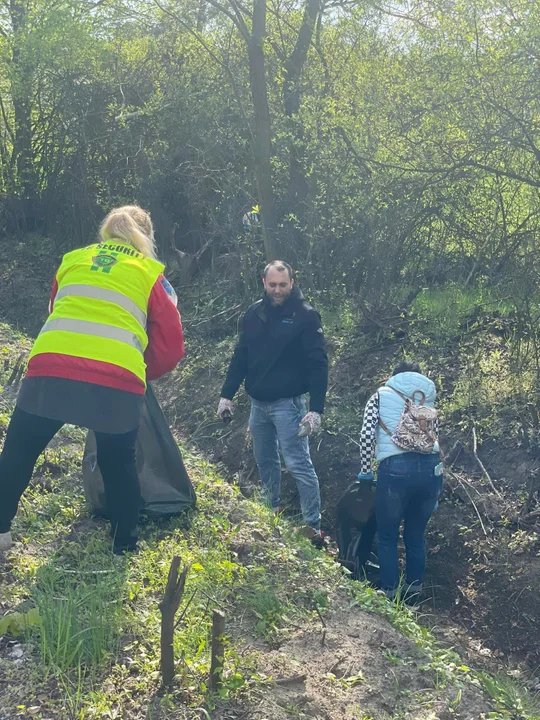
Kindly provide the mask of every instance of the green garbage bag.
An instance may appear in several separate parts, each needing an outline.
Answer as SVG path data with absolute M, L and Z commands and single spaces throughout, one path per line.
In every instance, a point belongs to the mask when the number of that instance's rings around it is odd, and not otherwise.
M 175 515 L 196 505 L 196 495 L 184 465 L 180 451 L 173 437 L 150 382 L 147 388 L 137 443 L 137 467 L 141 489 L 142 503 L 141 512 L 150 517 L 159 517 Z M 83 459 L 83 485 L 86 498 L 94 515 L 108 517 L 103 482 L 97 461 L 95 434 L 89 430 L 87 437 Z
M 379 568 L 377 556 L 374 552 L 374 541 L 377 530 L 375 508 L 375 493 L 376 487 L 374 482 L 357 479 L 350 484 L 338 503 L 337 510 L 337 537 L 339 552 L 338 561 L 351 572 L 353 579 L 373 579 Z

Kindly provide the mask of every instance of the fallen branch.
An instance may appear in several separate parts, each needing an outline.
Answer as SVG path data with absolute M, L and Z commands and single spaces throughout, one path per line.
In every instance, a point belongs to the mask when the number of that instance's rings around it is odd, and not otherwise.
M 342 432 L 343 436 L 346 438 L 353 444 L 360 448 L 362 447 L 362 445 L 350 436 L 344 432 Z
M 225 605 L 218 600 L 214 598 L 204 590 L 200 589 L 201 594 L 203 594 L 210 602 L 210 603 L 218 605 L 223 609 L 225 609 L 226 605 Z
M 161 623 L 161 668 L 163 685 L 167 686 L 172 682 L 174 675 L 174 654 L 173 641 L 175 625 L 174 618 L 182 599 L 189 566 L 184 566 L 180 574 L 181 557 L 175 556 L 171 561 L 166 588 L 163 598 L 159 604 L 159 608 L 162 616 Z
M 525 515 L 522 515 L 517 518 L 517 525 L 520 527 L 526 527 L 530 531 L 537 531 L 536 528 L 538 527 L 537 523 L 540 518 L 540 510 L 536 510 Z
M 470 501 L 474 508 L 480 522 L 484 534 L 488 539 L 488 535 L 483 521 L 477 506 L 468 491 L 466 487 L 459 477 L 449 470 L 445 468 L 445 472 L 446 472 L 458 482 L 465 492 Z
M 496 489 L 490 476 L 482 462 L 479 457 L 477 451 L 477 438 L 476 431 L 474 423 L 472 427 L 473 445 L 473 453 L 476 460 L 484 476 L 488 481 L 489 484 L 493 491 L 498 497 L 502 497 L 501 493 Z
M 482 493 L 478 490 L 468 478 L 464 477 L 463 479 L 457 477 L 453 471 L 449 468 L 445 467 L 444 472 L 450 475 L 456 479 L 460 483 L 464 483 L 472 490 L 481 497 Z

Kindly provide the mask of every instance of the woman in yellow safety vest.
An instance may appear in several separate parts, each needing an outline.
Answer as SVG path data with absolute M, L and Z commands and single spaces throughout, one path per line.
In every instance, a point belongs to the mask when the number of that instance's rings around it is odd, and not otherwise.
M 136 550 L 140 492 L 136 466 L 135 446 L 147 381 L 157 378 L 173 369 L 185 353 L 180 315 L 168 295 L 169 286 L 163 275 L 164 266 L 157 261 L 150 215 L 137 206 L 124 206 L 109 213 L 101 225 L 98 243 L 66 253 L 54 279 L 48 317 L 33 346 L 27 370 L 8 429 L 0 463 L 0 551 L 9 549 L 12 543 L 10 528 L 21 496 L 29 484 L 36 461 L 49 442 L 65 423 L 95 430 L 98 462 L 103 478 L 111 525 L 114 552 L 118 554 Z

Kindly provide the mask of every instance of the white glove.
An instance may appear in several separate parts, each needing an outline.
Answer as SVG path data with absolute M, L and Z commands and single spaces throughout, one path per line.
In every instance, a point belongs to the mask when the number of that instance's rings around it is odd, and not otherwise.
M 224 419 L 223 418 L 224 413 L 229 412 L 231 417 L 234 413 L 234 408 L 235 410 L 234 404 L 231 400 L 224 398 L 220 398 L 217 410 L 217 415 L 220 419 Z
M 308 412 L 302 420 L 300 424 L 302 426 L 304 425 L 308 426 L 308 431 L 304 434 L 308 436 L 318 433 L 321 427 L 321 415 L 316 412 Z

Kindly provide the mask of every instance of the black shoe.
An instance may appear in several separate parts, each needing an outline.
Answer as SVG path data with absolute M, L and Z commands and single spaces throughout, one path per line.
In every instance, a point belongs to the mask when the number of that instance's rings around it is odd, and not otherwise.
M 311 543 L 315 548 L 320 550 L 325 548 L 326 544 L 325 543 L 325 535 L 322 530 L 318 531 L 314 530 L 314 535 L 310 538 Z

